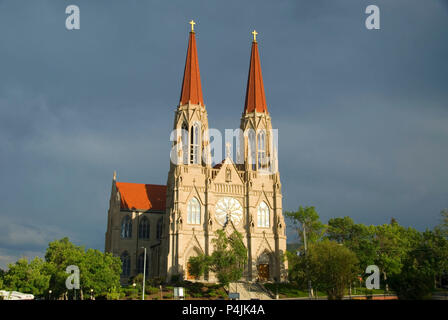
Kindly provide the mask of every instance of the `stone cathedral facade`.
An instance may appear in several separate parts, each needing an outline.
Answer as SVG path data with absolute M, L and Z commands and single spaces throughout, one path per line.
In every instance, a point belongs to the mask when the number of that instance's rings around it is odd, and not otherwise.
M 216 230 L 223 229 L 230 233 L 236 230 L 242 234 L 248 253 L 248 261 L 243 275 L 245 281 L 286 281 L 286 227 L 282 212 L 282 195 L 276 155 L 277 151 L 273 143 L 271 117 L 267 108 L 255 30 L 252 46 L 244 107 L 240 122 L 241 133 L 237 152 L 239 160 L 233 161 L 229 145 L 227 146 L 225 159 L 212 166 L 211 147 L 208 131 L 209 123 L 202 92 L 194 27 L 192 22 L 180 99 L 174 114 L 174 130 L 169 172 L 166 185 L 160 185 L 119 182 L 114 175 L 108 213 L 105 250 L 121 257 L 123 269 L 121 282 L 126 283 L 131 277 L 143 272 L 146 248 L 146 274 L 150 277 L 158 277 L 168 280 L 175 275 L 185 279 L 215 282 L 214 274 L 208 274 L 200 279 L 194 279 L 188 272 L 188 258 L 201 254 L 211 254 Z

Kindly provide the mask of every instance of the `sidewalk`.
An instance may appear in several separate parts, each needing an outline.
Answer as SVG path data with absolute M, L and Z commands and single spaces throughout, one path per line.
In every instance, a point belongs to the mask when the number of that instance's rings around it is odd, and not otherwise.
M 396 295 L 392 294 L 375 294 L 371 295 L 350 295 L 352 296 L 347 295 L 343 297 L 343 300 L 396 300 L 398 299 Z M 326 296 L 319 296 L 318 298 L 314 297 L 310 299 L 309 297 L 284 298 L 280 299 L 281 300 L 328 300 Z
M 234 282 L 229 284 L 229 293 L 234 293 L 236 292 L 240 294 L 240 300 L 249 300 L 253 299 L 262 300 L 272 300 L 271 296 L 267 294 L 267 290 L 257 283 L 238 282 Z

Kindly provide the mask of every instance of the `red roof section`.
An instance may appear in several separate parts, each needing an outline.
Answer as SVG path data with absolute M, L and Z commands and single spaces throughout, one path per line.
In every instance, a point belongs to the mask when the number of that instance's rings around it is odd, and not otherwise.
M 189 41 L 185 66 L 184 73 L 181 95 L 180 100 L 180 105 L 186 104 L 189 102 L 193 104 L 199 104 L 204 105 L 200 78 L 200 74 L 197 54 L 195 34 L 194 31 L 190 32 Z
M 164 185 L 143 184 L 120 182 L 116 182 L 116 185 L 121 197 L 121 209 L 134 210 L 150 210 L 165 211 L 166 197 L 166 186 Z
M 258 44 L 254 41 L 252 44 L 251 52 L 249 73 L 248 77 L 245 104 L 245 113 L 258 112 L 263 112 L 268 113 L 267 108 L 263 81 L 261 68 L 258 50 Z

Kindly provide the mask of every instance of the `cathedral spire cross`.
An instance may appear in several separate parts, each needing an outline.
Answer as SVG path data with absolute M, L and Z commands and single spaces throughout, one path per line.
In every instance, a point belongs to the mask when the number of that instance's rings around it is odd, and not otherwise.
M 258 34 L 255 29 L 252 33 L 253 35 L 253 42 L 257 42 L 256 37 Z
M 194 25 L 197 24 L 193 21 L 195 20 L 191 20 L 189 23 L 191 26 L 191 32 L 194 32 Z

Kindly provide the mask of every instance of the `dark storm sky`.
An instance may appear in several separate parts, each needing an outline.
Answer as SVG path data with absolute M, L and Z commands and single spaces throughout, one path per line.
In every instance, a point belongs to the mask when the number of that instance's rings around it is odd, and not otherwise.
M 243 108 L 252 30 L 257 29 L 268 107 L 273 119 L 273 127 L 279 130 L 279 158 L 285 209 L 314 205 L 325 223 L 331 217 L 350 216 L 358 223 L 382 224 L 394 217 L 402 224 L 423 230 L 438 223 L 439 212 L 448 205 L 448 0 L 402 0 L 186 1 L 112 0 L 28 1 L 0 0 L 0 268 L 22 256 L 42 255 L 49 241 L 66 236 L 78 244 L 103 250 L 108 205 L 113 170 L 117 170 L 119 181 L 165 184 L 169 167 L 170 133 L 180 92 L 190 20 L 196 20 L 197 42 L 203 90 L 211 128 L 237 128 Z M 71 4 L 79 5 L 81 12 L 81 30 L 65 30 L 65 7 Z M 381 30 L 366 30 L 364 9 L 372 3 L 381 8 Z

